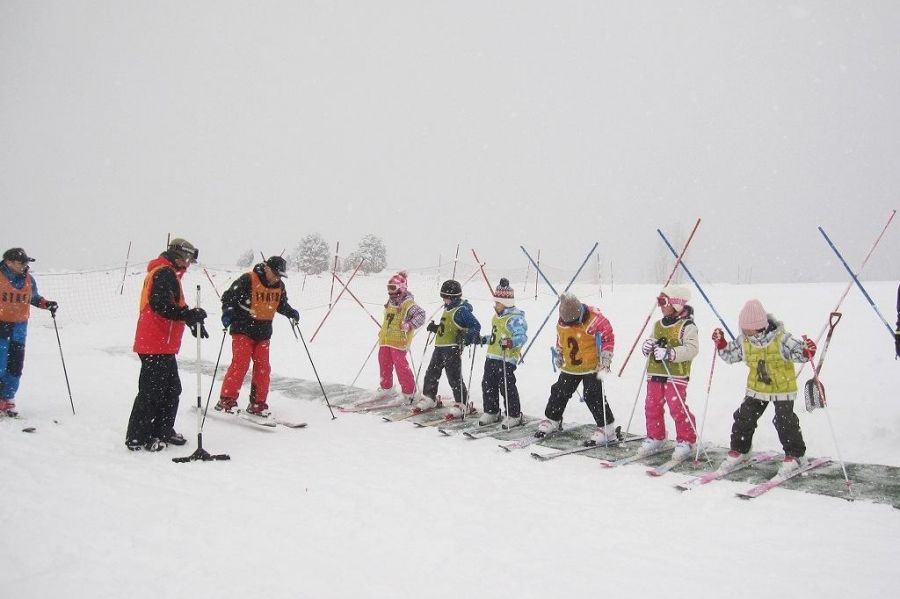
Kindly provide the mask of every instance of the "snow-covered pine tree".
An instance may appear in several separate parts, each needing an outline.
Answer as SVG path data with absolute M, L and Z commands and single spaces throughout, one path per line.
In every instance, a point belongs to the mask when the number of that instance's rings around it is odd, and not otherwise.
M 236 265 L 239 267 L 244 268 L 252 266 L 255 262 L 255 253 L 253 249 L 248 249 L 237 258 Z
M 345 269 L 353 270 L 358 264 L 361 258 L 367 258 L 360 271 L 364 273 L 378 273 L 383 271 L 387 265 L 386 252 L 386 248 L 382 239 L 376 235 L 372 234 L 368 234 L 362 238 L 357 249 L 348 256 L 345 261 Z
M 330 270 L 330 257 L 328 244 L 321 234 L 317 233 L 311 233 L 302 238 L 294 250 L 292 257 L 292 261 L 297 268 L 302 272 L 312 275 L 317 275 Z

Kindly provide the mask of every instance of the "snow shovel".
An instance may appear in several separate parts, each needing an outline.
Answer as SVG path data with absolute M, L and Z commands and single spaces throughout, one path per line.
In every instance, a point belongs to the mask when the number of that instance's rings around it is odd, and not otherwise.
M 818 408 L 824 408 L 826 405 L 826 396 L 824 387 L 819 379 L 819 375 L 824 362 L 825 355 L 829 346 L 834 329 L 843 315 L 838 312 L 831 312 L 829 319 L 828 330 L 818 365 L 813 364 L 813 377 L 806 381 L 804 388 L 804 394 L 807 412 L 811 412 Z

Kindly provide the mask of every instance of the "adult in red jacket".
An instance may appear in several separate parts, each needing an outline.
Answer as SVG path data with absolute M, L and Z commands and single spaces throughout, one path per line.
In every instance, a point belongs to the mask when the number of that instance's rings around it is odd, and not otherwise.
M 272 335 L 272 322 L 276 313 L 280 313 L 296 324 L 300 313 L 289 304 L 284 284 L 281 279 L 286 276 L 286 262 L 281 256 L 272 256 L 262 263 L 255 265 L 251 272 L 241 275 L 222 295 L 223 314 L 222 323 L 225 328 L 230 328 L 232 339 L 232 361 L 225 375 L 220 393 L 220 399 L 214 409 L 231 413 L 237 405 L 240 390 L 252 359 L 253 365 L 249 403 L 246 413 L 259 418 L 268 418 L 270 414 L 266 403 L 270 380 L 271 367 L 269 361 L 270 340 Z
M 140 300 L 139 315 L 133 348 L 142 361 L 138 387 L 138 393 L 134 401 L 126 435 L 126 446 L 131 450 L 159 451 L 169 444 L 182 445 L 187 441 L 173 429 L 182 389 L 175 356 L 180 349 L 184 329 L 187 324 L 194 336 L 209 337 L 203 325 L 206 313 L 202 308 L 187 308 L 181 280 L 190 263 L 196 262 L 198 251 L 190 242 L 180 238 L 171 240 L 167 250 L 149 262 Z

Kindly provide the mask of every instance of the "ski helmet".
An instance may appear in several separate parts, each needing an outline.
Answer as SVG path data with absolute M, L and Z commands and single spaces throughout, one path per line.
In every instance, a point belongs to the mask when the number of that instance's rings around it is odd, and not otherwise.
M 451 279 L 446 281 L 441 285 L 440 296 L 445 299 L 450 299 L 460 297 L 462 294 L 462 289 L 459 282 Z

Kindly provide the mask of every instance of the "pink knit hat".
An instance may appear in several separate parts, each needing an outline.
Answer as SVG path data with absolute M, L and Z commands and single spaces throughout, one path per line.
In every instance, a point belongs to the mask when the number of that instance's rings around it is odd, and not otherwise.
M 743 307 L 739 315 L 739 327 L 743 330 L 749 330 L 754 331 L 767 328 L 768 324 L 768 319 L 766 311 L 760 301 L 756 299 L 751 299 Z
M 400 293 L 405 293 L 407 290 L 407 275 L 406 271 L 400 271 L 389 279 L 387 286 L 389 294 Z

